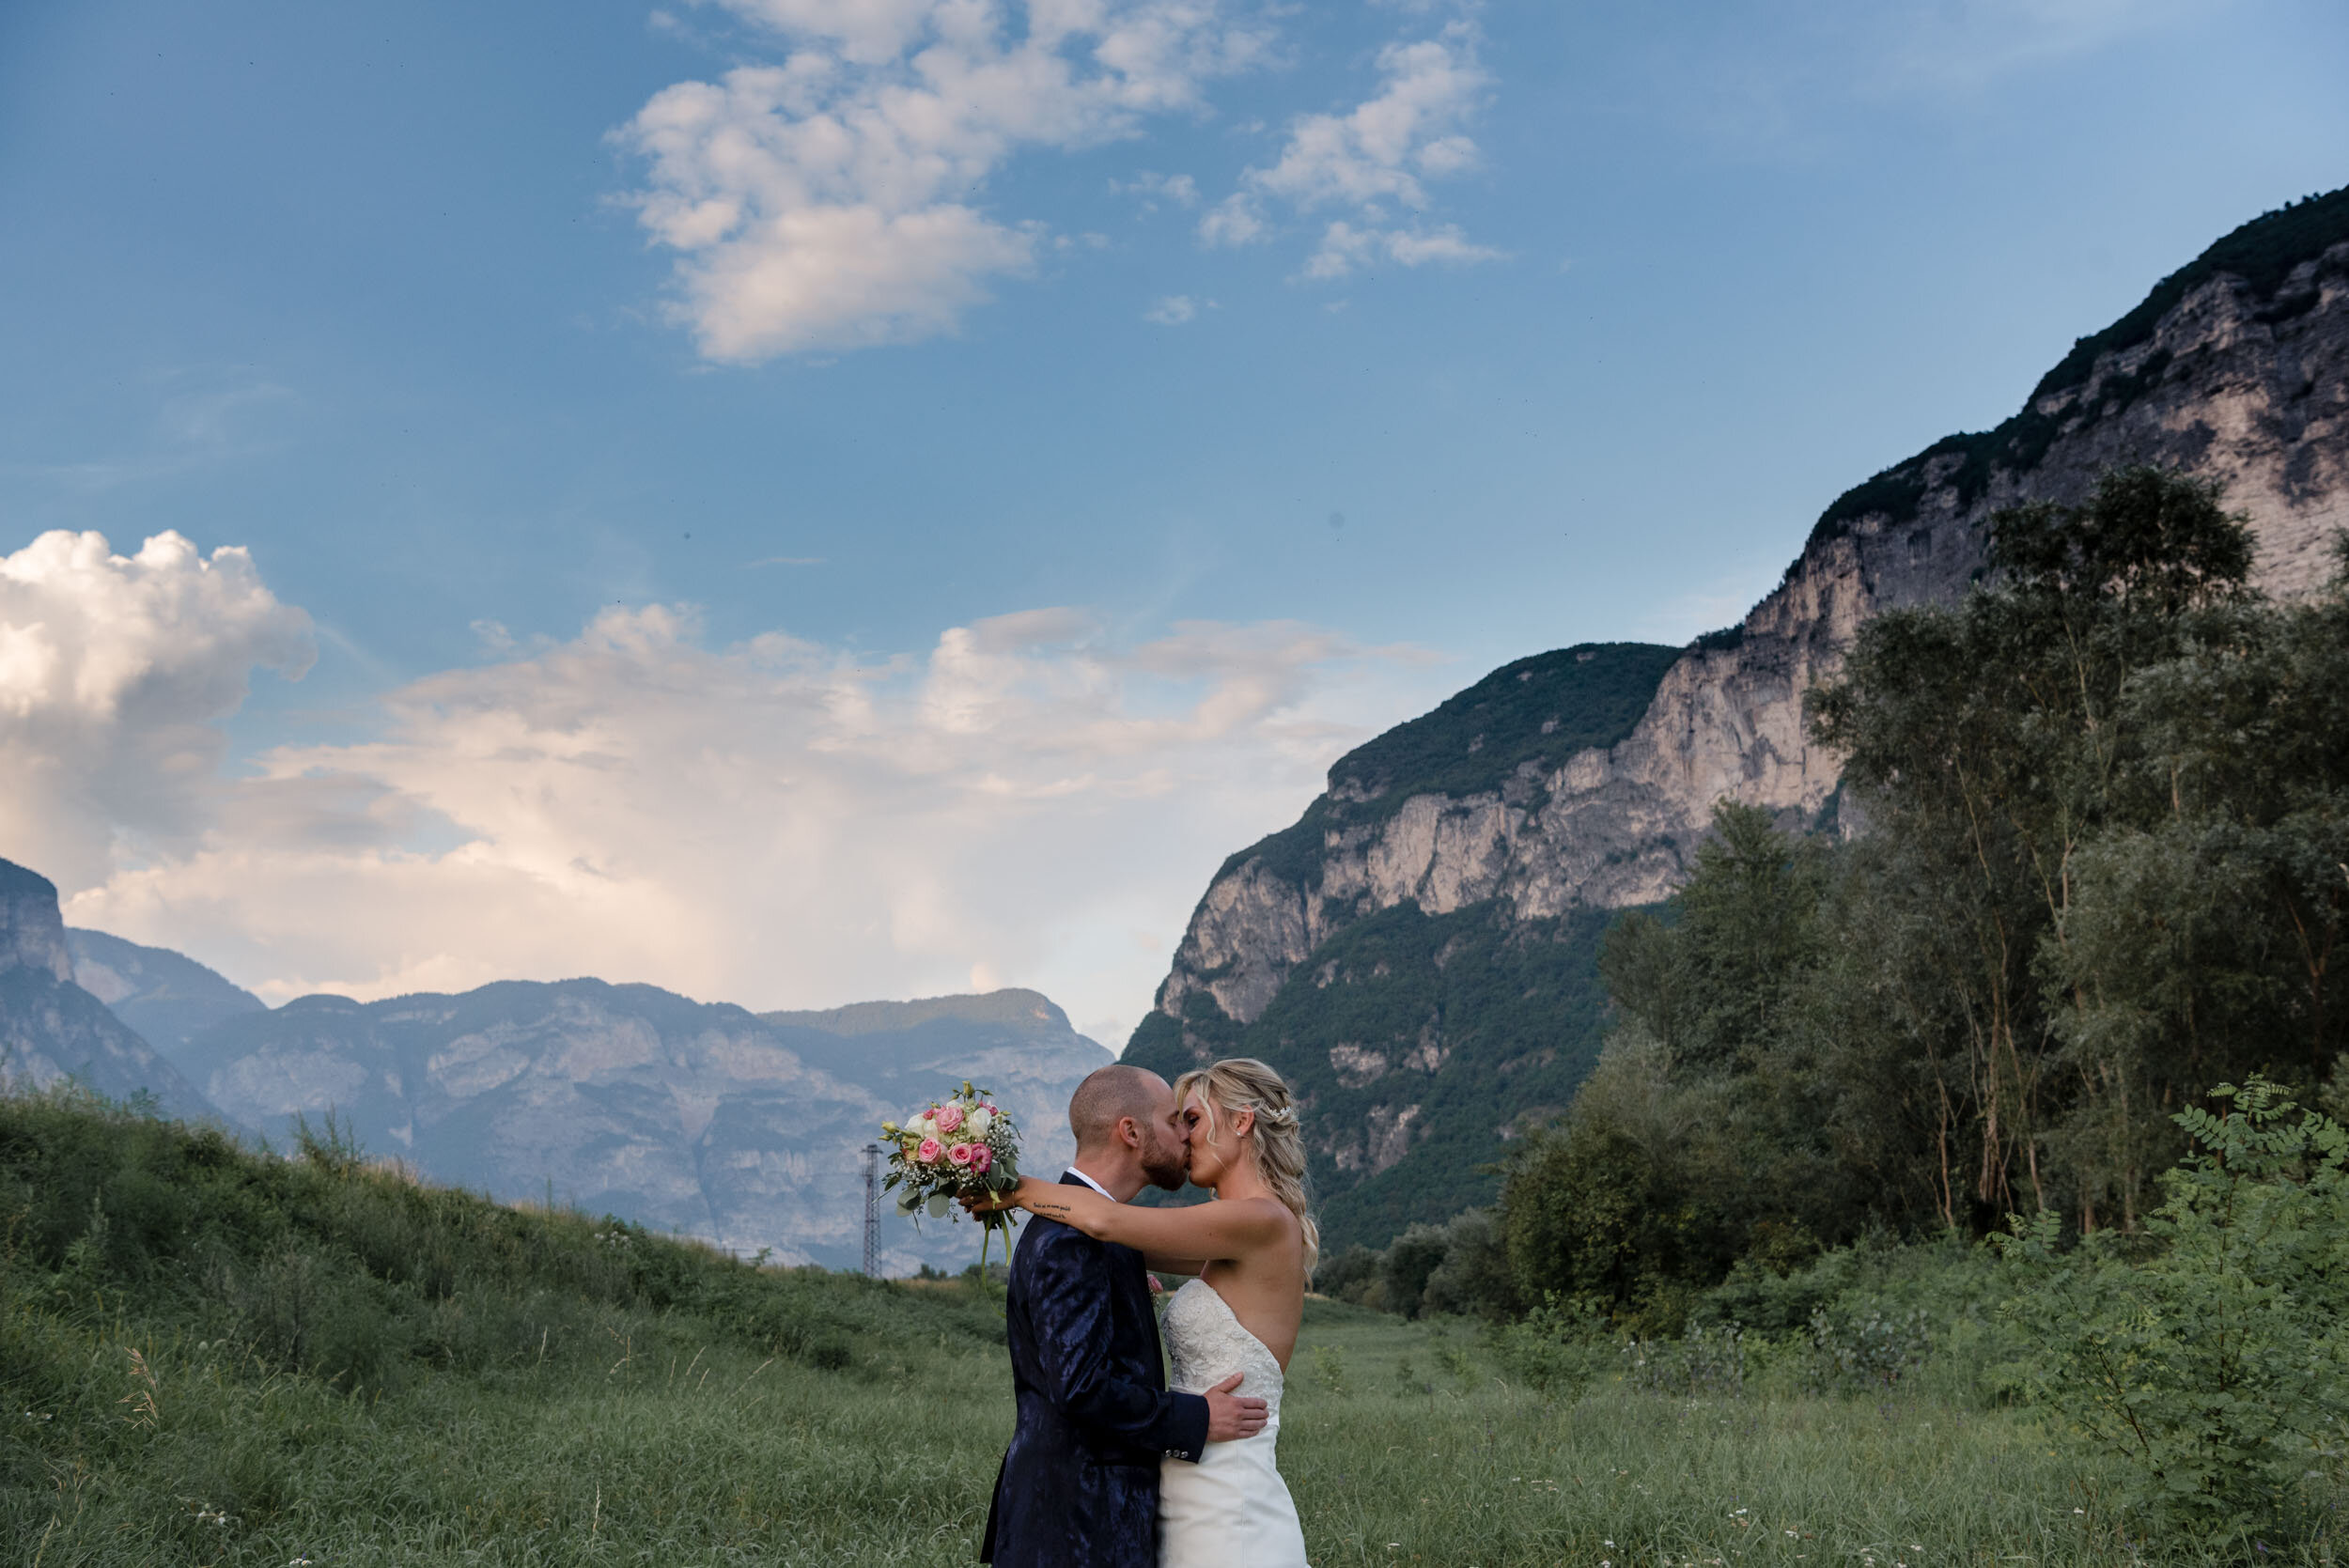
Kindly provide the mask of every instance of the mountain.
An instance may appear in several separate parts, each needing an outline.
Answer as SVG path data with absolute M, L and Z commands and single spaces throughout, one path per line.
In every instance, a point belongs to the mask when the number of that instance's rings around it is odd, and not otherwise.
M 2303 201 L 2247 224 L 2156 286 L 2135 310 L 2076 346 L 1996 429 L 1942 440 L 1847 491 L 1823 512 L 1780 585 L 1735 626 L 1678 649 L 1591 644 L 1521 660 L 1341 759 L 1299 823 L 1231 857 L 1212 880 L 1126 1059 L 1171 1074 L 1220 1054 L 1256 1054 L 1291 1078 L 1311 1113 L 1314 1175 L 1330 1243 L 1381 1243 L 1409 1220 L 1438 1219 L 1491 1193 L 1487 1171 L 1518 1128 L 1562 1107 L 1595 1057 L 1602 1010 L 1592 960 L 1612 913 L 1669 897 L 1722 797 L 1763 806 L 1787 825 L 1828 827 L 1837 815 L 1838 760 L 1810 744 L 1800 709 L 1805 690 L 1833 674 L 1859 624 L 1890 607 L 1955 599 L 1984 574 L 1989 516 L 2016 502 L 2079 500 L 2108 467 L 2144 461 L 2218 480 L 2252 522 L 2262 585 L 2285 597 L 2310 591 L 2329 572 L 2329 539 L 2349 523 L 2349 189 Z
M 290 1137 L 298 1117 L 320 1128 L 329 1110 L 368 1154 L 397 1156 L 429 1178 L 515 1200 L 547 1197 L 749 1252 L 770 1247 L 780 1261 L 853 1267 L 862 1262 L 863 1145 L 919 1100 L 971 1079 L 992 1090 L 1021 1122 L 1032 1166 L 1048 1170 L 1071 1153 L 1064 1110 L 1076 1082 L 1112 1054 L 1074 1032 L 1059 1008 L 1028 990 L 761 1017 L 737 1006 L 699 1002 L 652 986 L 581 979 L 550 984 L 506 981 L 459 995 L 416 994 L 368 1003 L 322 995 L 218 1022 L 176 1051 L 180 1065 L 222 1109 L 278 1140 Z M 883 1204 L 881 1271 L 900 1274 L 924 1262 L 957 1269 L 977 1257 L 978 1234 L 968 1224 L 906 1221 Z
M 111 1099 L 125 1100 L 146 1094 L 166 1116 L 210 1119 L 214 1110 L 174 1066 L 74 979 L 74 968 L 54 883 L 26 868 L 0 859 L 0 1088 L 43 1088 L 70 1079 Z
M 66 928 L 64 935 L 74 981 L 107 1005 L 118 1018 L 170 1058 L 197 1035 L 226 1019 L 267 1011 L 264 1001 L 200 963 L 170 950 L 146 946 L 94 930 Z

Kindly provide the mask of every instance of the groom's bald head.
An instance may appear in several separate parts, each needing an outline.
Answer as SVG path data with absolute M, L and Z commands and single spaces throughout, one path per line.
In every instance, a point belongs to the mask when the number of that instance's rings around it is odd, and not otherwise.
M 1115 1063 L 1095 1070 L 1080 1084 L 1069 1104 L 1068 1120 L 1080 1152 L 1102 1148 L 1116 1141 L 1116 1128 L 1121 1120 L 1129 1116 L 1148 1130 L 1161 1114 L 1164 1100 L 1172 1098 L 1172 1089 L 1160 1076 L 1134 1065 Z

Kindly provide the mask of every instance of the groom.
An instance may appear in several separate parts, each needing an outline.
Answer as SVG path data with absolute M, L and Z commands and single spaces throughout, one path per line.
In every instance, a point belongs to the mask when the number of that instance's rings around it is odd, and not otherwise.
M 1005 1317 L 1017 1401 L 1017 1424 L 998 1479 L 979 1560 L 1001 1568 L 1156 1568 L 1160 1459 L 1198 1462 L 1206 1443 L 1252 1436 L 1267 1424 L 1266 1401 L 1232 1394 L 1237 1374 L 1203 1395 L 1166 1390 L 1159 1333 L 1141 1253 L 1094 1239 L 1054 1219 L 1031 1219 L 1011 1261 Z M 1147 1184 L 1173 1191 L 1183 1185 L 1188 1161 L 1172 1089 L 1160 1077 L 1138 1067 L 1112 1063 L 1083 1080 L 1068 1108 L 1078 1153 L 1063 1183 L 1087 1185 L 1116 1202 L 1128 1202 Z

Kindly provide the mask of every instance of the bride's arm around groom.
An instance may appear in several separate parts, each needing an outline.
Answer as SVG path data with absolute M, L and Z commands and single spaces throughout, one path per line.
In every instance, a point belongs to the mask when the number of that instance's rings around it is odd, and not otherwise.
M 1152 1568 L 1157 1560 L 1159 1478 L 1162 1459 L 1197 1462 L 1209 1443 L 1252 1436 L 1266 1424 L 1265 1402 L 1230 1393 L 1237 1377 L 1202 1394 L 1167 1389 L 1156 1317 L 1140 1252 L 1045 1218 L 1027 1226 L 1013 1255 L 1005 1312 L 1017 1406 L 1016 1427 L 997 1482 L 980 1559 L 1003 1568 Z M 1172 1136 L 1172 1093 L 1162 1079 L 1130 1067 L 1112 1066 L 1087 1079 L 1069 1108 L 1079 1144 L 1077 1163 L 1063 1179 L 1067 1189 L 1112 1205 L 1168 1176 L 1181 1185 L 1180 1141 Z

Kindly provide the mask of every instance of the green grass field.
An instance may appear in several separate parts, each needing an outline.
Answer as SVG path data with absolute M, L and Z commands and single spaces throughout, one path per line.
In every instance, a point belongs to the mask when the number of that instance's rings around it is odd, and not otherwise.
M 326 1159 L 273 1161 L 193 1145 L 172 1130 L 16 1102 L 0 1105 L 0 1557 L 26 1564 L 947 1564 L 972 1561 L 1011 1409 L 996 1306 L 966 1284 L 896 1284 L 751 1267 L 579 1216 L 515 1212 Z M 1579 1395 L 1551 1398 L 1514 1384 L 1478 1329 L 1314 1302 L 1292 1374 L 1281 1447 L 1315 1564 L 1638 1565 L 2064 1563 L 2334 1560 L 2323 1540 L 2261 1555 L 2257 1542 L 2129 1542 L 2101 1505 L 2094 1467 L 2029 1414 L 1952 1395 L 1668 1397 L 1602 1374 Z

